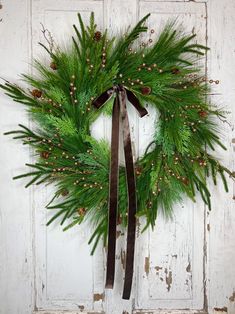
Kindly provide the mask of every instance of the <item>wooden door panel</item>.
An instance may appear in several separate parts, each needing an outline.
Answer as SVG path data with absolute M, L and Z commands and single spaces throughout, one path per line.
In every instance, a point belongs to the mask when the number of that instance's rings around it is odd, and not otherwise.
M 61 309 L 68 310 L 97 309 L 101 308 L 103 288 L 103 267 L 102 250 L 94 257 L 90 256 L 90 252 L 91 248 L 88 244 L 88 240 L 92 232 L 87 224 L 71 229 L 66 232 L 62 232 L 62 227 L 56 222 L 49 227 L 45 227 L 45 223 L 50 219 L 52 213 L 46 210 L 45 206 L 52 194 L 53 187 L 44 188 L 35 189 L 34 197 L 35 203 L 35 239 L 36 261 L 36 307 L 39 309 Z M 102 28 L 103 22 L 103 1 L 42 1 L 33 1 L 32 14 L 32 36 L 33 57 L 45 56 L 37 41 L 46 42 L 41 31 L 41 22 L 45 28 L 50 31 L 56 43 L 62 44 L 67 42 L 73 33 L 72 23 L 78 25 L 77 12 L 81 13 L 85 23 L 89 22 L 90 13 L 95 10 L 98 23 Z M 99 130 L 103 128 L 103 122 L 101 118 L 93 128 Z
M 30 124 L 21 105 L 12 102 L 1 92 L 0 117 L 1 124 L 0 141 L 1 145 L 0 196 L 0 314 L 60 314 L 64 313 L 151 314 L 170 314 L 221 313 L 235 314 L 235 309 L 234 232 L 235 228 L 234 193 L 234 183 L 229 181 L 230 192 L 225 195 L 221 182 L 211 188 L 212 200 L 212 210 L 209 214 L 201 202 L 193 204 L 188 201 L 175 207 L 173 220 L 166 222 L 160 214 L 154 231 L 149 231 L 141 234 L 138 229 L 136 245 L 135 276 L 131 299 L 127 301 L 121 299 L 124 273 L 126 241 L 123 230 L 118 230 L 116 262 L 116 280 L 114 289 L 104 291 L 105 255 L 100 246 L 95 256 L 91 257 L 87 243 L 90 233 L 89 226 L 82 226 L 63 234 L 59 225 L 55 224 L 47 228 L 45 224 L 51 214 L 44 208 L 49 199 L 52 187 L 23 190 L 24 181 L 12 182 L 11 177 L 24 172 L 24 163 L 30 160 L 30 152 L 8 138 L 2 136 L 3 132 L 14 129 L 18 123 Z M 72 34 L 72 23 L 77 23 L 76 14 L 79 10 L 87 23 L 91 11 L 94 11 L 101 30 L 106 26 L 112 34 L 123 32 L 128 25 L 134 25 L 144 14 L 152 13 L 148 23 L 149 27 L 155 29 L 154 37 L 166 20 L 178 16 L 188 31 L 197 33 L 198 42 L 203 43 L 208 39 L 211 50 L 208 54 L 208 78 L 221 80 L 211 100 L 233 113 L 229 116 L 229 124 L 220 122 L 222 137 L 228 152 L 217 150 L 215 155 L 230 168 L 234 167 L 234 65 L 234 19 L 235 5 L 233 0 L 54 0 L 0 0 L 0 76 L 12 82 L 19 82 L 18 73 L 30 71 L 31 57 L 44 57 L 44 51 L 36 44 L 44 38 L 40 31 L 41 23 L 52 32 L 56 42 L 67 41 L 68 35 Z M 158 114 L 148 105 L 149 116 L 140 120 L 134 111 L 130 106 L 132 139 L 135 144 L 135 156 L 141 156 L 153 136 L 155 122 L 158 118 Z M 110 140 L 110 119 L 102 116 L 94 123 L 92 133 L 97 138 L 105 137 Z M 205 58 L 201 65 L 205 66 Z
M 204 206 L 200 200 L 195 204 L 185 199 L 183 204 L 175 206 L 173 219 L 168 221 L 160 213 L 154 231 L 149 231 L 144 234 L 138 239 L 139 249 L 139 256 L 136 261 L 136 267 L 138 271 L 137 284 L 137 296 L 136 309 L 156 309 L 160 308 L 169 309 L 181 309 L 188 308 L 203 309 L 204 288 L 203 281 L 204 259 L 203 254 L 204 232 Z M 186 32 L 198 34 L 197 39 L 198 42 L 205 44 L 206 32 L 206 9 L 204 3 L 179 2 L 175 2 L 139 1 L 139 17 L 143 16 L 149 12 L 151 13 L 148 23 L 149 28 L 155 30 L 153 37 L 154 39 L 167 21 L 177 18 L 177 24 L 183 23 Z M 139 121 L 139 145 L 141 154 L 150 141 L 148 138 L 153 134 L 154 127 L 152 127 L 154 118 L 152 114 L 143 121 Z M 205 58 L 201 63 L 205 63 Z M 156 113 L 156 122 L 158 118 Z

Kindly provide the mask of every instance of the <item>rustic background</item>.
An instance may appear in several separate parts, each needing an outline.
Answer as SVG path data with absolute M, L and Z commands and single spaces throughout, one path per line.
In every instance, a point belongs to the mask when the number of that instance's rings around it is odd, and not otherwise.
M 49 189 L 41 188 L 27 190 L 23 188 L 23 182 L 13 182 L 11 177 L 24 171 L 24 163 L 32 158 L 30 152 L 17 143 L 2 135 L 5 131 L 13 129 L 19 122 L 30 124 L 21 105 L 12 102 L 1 92 L 0 97 L 0 304 L 0 314 L 21 314 L 42 313 L 46 314 L 75 313 L 137 314 L 144 313 L 160 314 L 219 313 L 235 314 L 235 236 L 234 184 L 229 180 L 230 193 L 226 194 L 221 183 L 216 188 L 212 187 L 212 205 L 213 209 L 210 213 L 201 202 L 194 204 L 188 201 L 176 207 L 173 221 L 165 221 L 160 215 L 155 231 L 138 234 L 136 249 L 135 277 L 131 300 L 127 301 L 121 300 L 123 272 L 125 257 L 125 236 L 122 230 L 118 230 L 117 269 L 115 289 L 111 291 L 104 291 L 104 253 L 101 246 L 94 257 L 90 257 L 87 242 L 90 231 L 86 225 L 63 234 L 58 226 L 45 227 L 47 213 L 44 207 L 49 196 Z M 100 29 L 107 28 L 114 33 L 137 21 L 148 12 L 152 13 L 148 23 L 150 27 L 158 31 L 168 18 L 178 17 L 179 22 L 183 21 L 187 31 L 198 34 L 197 41 L 208 45 L 211 49 L 206 57 L 201 61 L 209 78 L 217 79 L 221 82 L 210 99 L 225 108 L 229 113 L 229 124 L 221 123 L 222 138 L 228 148 L 227 152 L 218 151 L 218 155 L 229 168 L 233 169 L 234 152 L 235 92 L 235 18 L 235 0 L 188 0 L 163 1 L 130 0 L 0 0 L 0 76 L 15 82 L 19 80 L 18 73 L 31 71 L 31 58 L 44 55 L 37 42 L 42 39 L 40 23 L 51 30 L 58 42 L 65 40 L 72 31 L 71 24 L 76 22 L 76 12 L 81 12 L 84 19 L 88 20 L 90 12 L 94 11 Z M 132 136 L 136 149 L 136 155 L 142 154 L 151 138 L 156 115 L 153 111 L 150 116 L 139 120 L 135 112 L 131 111 Z M 110 123 L 109 118 L 101 117 L 95 124 L 93 130 L 97 137 L 109 137 Z

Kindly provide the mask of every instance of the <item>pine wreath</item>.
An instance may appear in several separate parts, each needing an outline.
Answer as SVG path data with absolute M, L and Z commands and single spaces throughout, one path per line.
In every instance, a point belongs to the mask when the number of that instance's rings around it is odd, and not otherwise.
M 160 121 L 156 121 L 154 140 L 149 145 L 144 155 L 135 162 L 135 170 L 137 197 L 137 215 L 146 217 L 145 230 L 150 224 L 153 228 L 159 209 L 167 216 L 171 215 L 175 203 L 181 201 L 184 194 L 194 201 L 197 192 L 210 210 L 210 193 L 207 186 L 206 178 L 211 176 L 216 185 L 217 175 L 221 177 L 226 191 L 228 191 L 225 174 L 234 175 L 215 158 L 207 152 L 206 147 L 213 151 L 216 144 L 225 149 L 218 136 L 217 118 L 224 118 L 224 112 L 208 103 L 207 99 L 212 81 L 208 81 L 201 73 L 201 69 L 195 65 L 198 57 L 206 52 L 207 48 L 193 42 L 195 35 L 187 35 L 173 23 L 168 23 L 160 34 L 155 42 L 151 39 L 152 29 L 149 39 L 135 49 L 133 44 L 141 34 L 149 31 L 144 24 L 149 15 L 145 16 L 131 31 L 118 38 L 109 38 L 107 32 L 98 32 L 93 13 L 90 18 L 90 24 L 86 27 L 78 13 L 80 32 L 74 24 L 75 35 L 68 50 L 63 50 L 50 44 L 48 48 L 42 44 L 50 56 L 49 66 L 35 59 L 35 67 L 39 73 L 35 76 L 23 75 L 23 79 L 31 86 L 29 91 L 9 82 L 0 86 L 14 100 L 25 105 L 34 124 L 31 129 L 19 123 L 19 129 L 5 134 L 13 134 L 15 139 L 21 139 L 23 143 L 32 147 L 37 157 L 35 164 L 25 164 L 32 170 L 13 179 L 31 177 L 26 187 L 33 184 L 54 183 L 56 190 L 51 202 L 46 206 L 50 210 L 55 210 L 55 214 L 47 224 L 51 224 L 55 219 L 60 219 L 62 226 L 67 221 L 64 231 L 81 223 L 88 218 L 95 227 L 89 242 L 93 244 L 92 254 L 101 238 L 106 246 L 108 227 L 108 215 L 110 152 L 109 144 L 104 140 L 98 141 L 91 136 L 91 125 L 101 113 L 110 114 L 112 110 L 112 102 L 114 95 L 98 110 L 93 105 L 96 98 L 114 86 L 122 86 L 135 95 L 143 107 L 147 104 L 157 109 Z M 119 189 L 118 222 L 126 227 L 128 203 L 125 168 L 119 164 Z

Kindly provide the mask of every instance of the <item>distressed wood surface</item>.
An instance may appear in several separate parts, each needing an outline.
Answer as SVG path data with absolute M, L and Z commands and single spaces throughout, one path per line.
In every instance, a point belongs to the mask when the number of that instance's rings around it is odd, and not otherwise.
M 2 134 L 5 132 L 13 129 L 18 125 L 19 121 L 27 125 L 27 119 L 23 107 L 13 102 L 1 92 L 0 99 L 0 193 L 0 314 L 13 313 L 32 313 L 33 284 L 32 241 L 32 230 L 30 221 L 32 221 L 32 201 L 29 190 L 24 189 L 22 183 L 13 181 L 12 177 L 22 171 L 24 167 L 25 161 L 29 159 L 29 151 Z M 0 1 L 0 77 L 3 77 L 14 82 L 18 82 L 19 78 L 18 73 L 25 71 L 29 71 L 30 45 L 30 26 L 29 2 L 24 0 L 15 1 L 10 0 L 8 1 Z
M 0 193 L 0 314 L 63 314 L 93 313 L 120 314 L 214 314 L 235 313 L 235 271 L 233 266 L 235 259 L 235 223 L 234 200 L 235 186 L 229 181 L 230 192 L 226 195 L 220 182 L 216 188 L 211 185 L 213 210 L 209 213 L 201 202 L 194 204 L 188 201 L 176 206 L 173 221 L 166 221 L 160 214 L 155 230 L 143 233 L 139 232 L 144 222 L 140 220 L 137 232 L 135 270 L 135 275 L 132 295 L 129 301 L 121 299 L 125 261 L 126 238 L 124 230 L 117 229 L 116 280 L 114 290 L 104 290 L 105 252 L 100 246 L 93 258 L 89 255 L 90 249 L 87 244 L 90 232 L 89 226 L 80 226 L 63 234 L 57 223 L 46 229 L 45 224 L 50 215 L 44 207 L 50 196 L 51 190 L 43 187 L 29 190 L 23 189 L 23 182 L 12 182 L 11 177 L 23 171 L 24 163 L 30 159 L 30 152 L 8 138 L 1 136 L 3 132 L 13 128 L 20 122 L 27 121 L 22 106 L 14 103 L 1 93 L 0 98 L 0 142 L 1 146 Z M 97 21 L 101 30 L 106 27 L 114 34 L 123 30 L 149 12 L 152 14 L 147 24 L 157 32 L 168 19 L 178 16 L 178 21 L 183 23 L 187 31 L 197 33 L 199 43 L 208 43 L 212 50 L 202 62 L 207 65 L 208 76 L 221 81 L 212 97 L 212 101 L 225 107 L 225 110 L 230 111 L 229 124 L 220 123 L 224 143 L 229 148 L 227 152 L 218 151 L 218 155 L 230 169 L 234 169 L 234 129 L 235 113 L 233 103 L 235 99 L 234 79 L 235 59 L 235 35 L 233 35 L 235 6 L 234 0 L 210 0 L 206 1 L 122 0 L 0 0 L 0 76 L 16 82 L 20 72 L 29 71 L 32 57 L 45 57 L 43 52 L 36 43 L 44 38 L 40 32 L 42 22 L 52 33 L 57 42 L 63 42 L 72 32 L 71 26 L 76 20 L 76 12 L 80 11 L 86 22 L 91 11 L 95 12 Z M 148 105 L 149 116 L 139 119 L 134 109 L 129 106 L 132 140 L 135 147 L 135 157 L 142 155 L 147 145 L 151 140 L 158 114 Z M 111 122 L 109 118 L 102 116 L 93 124 L 92 133 L 96 138 L 104 137 L 110 141 Z

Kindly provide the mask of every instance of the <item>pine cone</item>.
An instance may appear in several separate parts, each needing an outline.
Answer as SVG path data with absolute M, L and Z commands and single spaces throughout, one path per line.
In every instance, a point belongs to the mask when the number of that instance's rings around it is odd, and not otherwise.
M 66 196 L 70 193 L 69 192 L 67 189 L 63 189 L 61 192 L 61 195 L 65 197 Z
M 84 208 L 78 208 L 78 210 L 77 210 L 79 215 L 82 216 L 84 216 L 86 212 L 86 209 Z
M 184 177 L 183 176 L 182 181 L 186 186 L 187 184 L 188 186 L 189 182 L 188 178 Z
M 181 71 L 177 68 L 173 68 L 171 71 L 172 74 L 179 74 L 180 72 Z
M 206 111 L 201 110 L 201 111 L 198 112 L 199 116 L 203 118 L 206 118 L 208 114 Z
M 42 91 L 38 90 L 39 89 L 35 89 L 31 91 L 32 96 L 36 98 L 40 98 L 42 95 Z
M 99 42 L 102 36 L 102 33 L 100 31 L 96 31 L 98 32 L 95 32 L 93 39 L 98 42 L 98 40 Z
M 139 176 L 142 172 L 142 167 L 137 166 L 135 170 L 136 175 Z
M 151 92 L 151 88 L 147 86 L 145 86 L 141 88 L 141 93 L 144 95 L 149 95 Z
M 42 151 L 40 155 L 42 157 L 40 158 L 47 159 L 48 159 L 50 154 L 50 153 L 46 151 Z
M 57 64 L 55 62 L 51 62 L 50 64 L 50 68 L 54 70 L 57 70 Z

